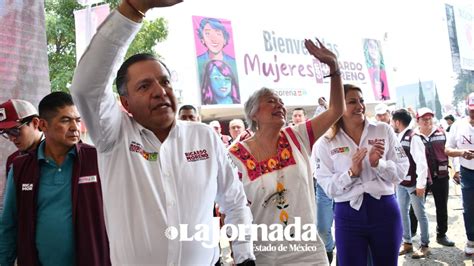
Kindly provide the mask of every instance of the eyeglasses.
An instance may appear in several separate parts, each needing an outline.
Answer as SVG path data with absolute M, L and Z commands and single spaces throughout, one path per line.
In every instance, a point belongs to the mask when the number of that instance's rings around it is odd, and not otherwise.
M 9 139 L 9 136 L 14 137 L 19 137 L 21 133 L 20 131 L 22 126 L 23 126 L 29 123 L 27 122 L 25 122 L 16 127 L 3 130 L 0 130 L 0 134 L 6 139 Z

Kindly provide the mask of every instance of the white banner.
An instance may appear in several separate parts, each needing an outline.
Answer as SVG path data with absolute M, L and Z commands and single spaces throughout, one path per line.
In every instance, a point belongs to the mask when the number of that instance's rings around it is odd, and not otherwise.
M 88 7 L 84 9 L 74 11 L 75 22 L 76 44 L 76 63 L 78 63 L 82 55 L 89 44 L 91 39 L 95 34 L 97 29 L 100 25 L 107 17 L 110 12 L 109 4 L 104 4 L 98 6 L 92 7 Z
M 12 0 L 4 1 L 0 0 L 0 103 L 4 102 L 12 98 L 17 98 L 27 100 L 36 106 L 40 99 L 45 95 L 50 92 L 45 26 L 44 1 L 32 0 Z M 15 146 L 9 141 L 5 140 L 0 140 L 0 213 L 3 202 L 2 196 L 5 178 L 5 163 L 9 154 L 16 150 Z
M 469 5 L 471 6 L 459 7 L 455 6 L 454 8 L 456 31 L 456 35 L 457 37 L 460 55 L 460 60 L 461 68 L 467 70 L 474 70 L 474 13 L 473 11 L 474 5 Z

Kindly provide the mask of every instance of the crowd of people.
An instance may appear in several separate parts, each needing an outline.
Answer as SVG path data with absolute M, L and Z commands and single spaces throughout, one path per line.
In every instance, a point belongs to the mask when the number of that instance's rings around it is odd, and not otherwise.
M 237 226 L 239 237 L 231 240 L 233 261 L 238 265 L 328 265 L 333 261 L 335 248 L 338 265 L 397 265 L 399 255 L 411 254 L 416 260 L 430 255 L 430 237 L 425 206 L 427 194 L 433 195 L 436 209 L 436 241 L 443 246 L 455 246 L 448 236 L 448 215 L 449 165 L 454 167 L 454 180 L 461 184 L 466 238 L 465 255 L 474 256 L 474 92 L 468 95 L 466 117 L 455 120 L 453 116 L 444 117 L 452 122 L 446 132 L 433 124 L 434 112 L 428 108 L 391 110 L 384 103 L 375 107 L 375 120 L 368 119 L 362 88 L 342 82 L 336 55 L 318 41 L 305 40 L 304 44 L 310 55 L 329 67 L 330 102 L 320 96 L 314 115 L 309 118 L 304 108 L 295 108 L 288 123 L 288 110 L 276 92 L 269 88 L 256 89 L 244 102 L 245 122 L 237 117 L 228 123 L 229 135 L 224 134 L 221 120 L 202 124 L 198 109 L 191 105 L 178 106 L 170 79 L 170 73 L 164 62 L 149 54 L 136 54 L 124 61 L 125 52 L 140 28 L 145 12 L 153 8 L 176 5 L 180 0 L 158 0 L 152 1 L 124 0 L 101 26 L 78 65 L 72 82 L 71 93 L 54 92 L 44 97 L 37 108 L 25 100 L 12 99 L 0 104 L 0 133 L 18 148 L 6 161 L 7 178 L 3 210 L 0 214 L 0 265 L 62 265 L 212 265 L 219 263 L 220 251 L 217 245 L 209 247 L 203 244 L 202 236 L 184 240 L 176 236 L 171 228 L 183 228 L 198 231 L 201 227 L 213 228 L 214 216 L 220 216 L 225 224 Z M 284 237 L 274 237 L 269 230 L 252 230 L 253 225 L 284 229 Z M 94 146 L 81 142 L 80 123 L 85 123 Z M 418 248 L 413 248 L 413 239 L 419 223 L 422 244 Z M 121 104 L 116 101 L 112 88 L 114 78 Z M 227 83 L 232 91 L 232 81 L 222 76 L 216 82 Z M 210 239 L 221 237 L 211 230 Z M 310 232 L 307 239 L 302 238 L 306 229 Z

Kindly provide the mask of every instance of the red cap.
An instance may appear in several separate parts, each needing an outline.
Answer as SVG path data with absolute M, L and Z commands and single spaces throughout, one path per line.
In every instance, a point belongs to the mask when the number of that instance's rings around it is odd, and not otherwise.
M 8 129 L 14 127 L 18 125 L 22 119 L 35 115 L 36 115 L 37 117 L 38 113 L 36 109 L 30 102 L 16 99 L 12 99 L 0 104 L 0 129 Z
M 469 94 L 467 100 L 467 106 L 468 110 L 474 110 L 474 92 L 473 92 Z

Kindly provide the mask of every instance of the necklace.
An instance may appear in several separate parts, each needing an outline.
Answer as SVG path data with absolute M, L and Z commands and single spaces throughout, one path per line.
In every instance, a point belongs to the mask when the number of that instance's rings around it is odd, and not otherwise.
M 287 210 L 289 206 L 287 198 L 288 189 L 285 187 L 285 183 L 283 167 L 280 156 L 280 145 L 277 146 L 276 151 L 268 152 L 268 148 L 267 150 L 262 149 L 263 146 L 255 145 L 257 142 L 257 137 L 255 137 L 254 141 L 254 151 L 256 156 L 254 156 L 260 169 L 262 175 L 267 172 L 272 172 L 276 171 L 276 186 L 274 192 L 268 195 L 267 194 L 265 182 L 265 176 L 261 176 L 260 184 L 262 193 L 265 198 L 262 204 L 262 208 L 268 208 L 272 206 L 276 207 L 277 212 L 279 212 L 279 220 L 284 226 L 288 225 L 289 216 Z M 265 151 L 262 157 L 262 150 Z M 277 143 L 281 143 L 280 138 Z

